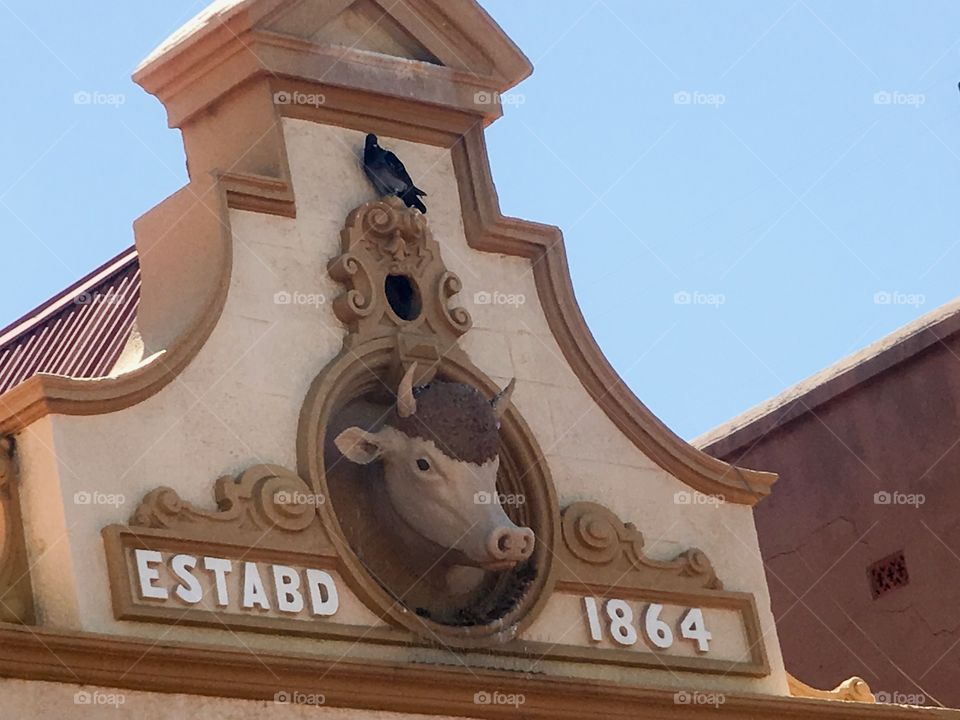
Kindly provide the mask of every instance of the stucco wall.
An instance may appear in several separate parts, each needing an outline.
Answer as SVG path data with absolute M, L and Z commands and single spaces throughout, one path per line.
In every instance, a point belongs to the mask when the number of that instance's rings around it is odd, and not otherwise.
M 26 494 L 25 505 L 41 617 L 46 624 L 94 631 L 236 644 L 234 633 L 117 621 L 113 619 L 100 528 L 126 521 L 140 499 L 156 486 L 169 485 L 188 501 L 212 507 L 212 481 L 262 462 L 294 468 L 298 415 L 311 380 L 339 350 L 344 331 L 329 303 L 341 290 L 327 275 L 327 262 L 338 253 L 339 231 L 349 211 L 374 196 L 358 165 L 363 134 L 299 120 L 284 120 L 298 211 L 296 220 L 233 210 L 234 272 L 224 314 L 205 347 L 178 379 L 152 398 L 126 410 L 97 417 L 52 417 L 34 425 L 19 437 Z M 474 251 L 466 245 L 452 160 L 448 150 L 384 138 L 382 142 L 398 152 L 419 184 L 429 191 L 429 221 L 446 263 L 464 281 L 460 301 L 472 314 L 475 325 L 462 344 L 478 367 L 503 384 L 514 374 L 518 380 L 514 401 L 536 435 L 550 465 L 562 507 L 578 499 L 604 503 L 645 533 L 648 553 L 659 560 L 695 545 L 707 553 L 727 589 L 755 593 L 773 674 L 762 679 L 541 662 L 537 670 L 628 682 L 786 694 L 786 685 L 750 508 L 737 505 L 675 504 L 675 493 L 689 489 L 645 457 L 594 404 L 566 363 L 547 326 L 527 260 Z M 265 648 L 377 658 L 441 659 L 437 651 L 403 649 L 244 634 L 241 641 L 252 650 Z M 478 654 L 467 657 L 470 664 L 530 670 L 530 661 Z M 74 497 L 84 492 L 124 498 L 124 504 L 77 504 Z M 511 304 L 476 303 L 477 293 L 501 293 L 516 298 Z M 305 304 L 276 304 L 277 293 L 305 296 Z M 562 619 L 570 625 L 584 623 L 578 611 Z M 359 603 L 343 588 L 342 602 Z
M 960 621 L 956 609 L 960 600 L 960 493 L 956 492 L 957 468 L 960 463 L 960 376 L 957 372 L 960 342 L 956 335 L 804 415 L 753 443 L 748 452 L 736 452 L 724 459 L 781 473 L 773 496 L 757 506 L 755 514 L 787 668 L 800 679 L 819 687 L 831 686 L 853 673 L 863 676 L 875 691 L 888 699 L 960 707 L 960 650 Z M 873 599 L 868 566 L 902 549 L 905 555 L 910 584 Z
M 288 695 L 288 701 L 248 701 L 179 694 L 164 694 L 45 682 L 32 682 L 2 679 L 0 683 L 0 704 L 5 718 L 47 718 L 68 717 L 72 720 L 116 720 L 121 717 L 157 720 L 182 720 L 186 718 L 228 718 L 232 720 L 259 720 L 266 717 L 282 720 L 298 720 L 318 717 L 331 720 L 396 720 L 413 717 L 429 720 L 453 720 L 447 716 L 429 715 L 412 716 L 398 713 L 328 708 L 321 705 L 322 695 Z

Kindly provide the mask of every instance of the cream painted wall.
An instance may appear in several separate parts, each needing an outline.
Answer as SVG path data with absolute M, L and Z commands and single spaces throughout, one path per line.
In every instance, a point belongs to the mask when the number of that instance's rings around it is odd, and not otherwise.
M 252 650 L 284 650 L 388 659 L 444 660 L 437 650 L 347 646 L 310 640 L 114 621 L 112 613 L 100 528 L 110 523 L 125 523 L 143 495 L 160 485 L 172 486 L 187 500 L 212 508 L 213 480 L 262 462 L 296 468 L 295 445 L 299 410 L 311 381 L 339 349 L 345 329 L 332 313 L 330 301 L 341 289 L 327 276 L 326 263 L 338 253 L 339 231 L 349 210 L 375 197 L 359 166 L 363 133 L 296 120 L 283 120 L 299 214 L 296 220 L 239 211 L 230 214 L 234 232 L 234 272 L 223 316 L 205 346 L 178 379 L 144 403 L 113 414 L 91 417 L 52 416 L 36 423 L 18 437 L 25 488 L 24 506 L 36 589 L 44 624 L 95 631 L 236 645 L 238 641 Z M 708 553 L 727 589 L 754 593 L 757 599 L 773 674 L 762 679 L 553 663 L 535 664 L 540 671 L 636 683 L 788 694 L 750 508 L 738 505 L 676 504 L 675 493 L 690 490 L 643 455 L 596 406 L 567 365 L 546 323 L 527 260 L 475 251 L 466 245 L 453 164 L 448 150 L 384 138 L 383 145 L 396 149 L 419 184 L 430 193 L 428 219 L 448 267 L 460 276 L 465 287 L 459 298 L 476 323 L 462 344 L 477 365 L 502 384 L 514 375 L 519 379 L 514 401 L 535 433 L 550 465 L 562 507 L 579 499 L 606 504 L 645 533 L 649 555 L 662 560 L 694 545 Z M 530 661 L 479 655 L 465 661 L 479 666 L 530 669 Z M 474 303 L 477 293 L 501 293 L 524 299 L 513 304 Z M 313 304 L 276 304 L 277 293 L 313 295 Z M 77 493 L 101 493 L 117 502 L 79 504 Z M 360 603 L 343 588 L 343 603 Z M 584 622 L 578 613 L 571 613 L 570 626 Z

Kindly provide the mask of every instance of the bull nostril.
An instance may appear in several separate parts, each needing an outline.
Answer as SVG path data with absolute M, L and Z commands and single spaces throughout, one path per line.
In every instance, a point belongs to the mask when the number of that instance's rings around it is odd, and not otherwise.
M 523 528 L 521 532 L 522 542 L 522 547 L 521 554 L 525 559 L 532 555 L 535 544 L 535 536 L 532 530 L 528 528 Z
M 505 528 L 501 528 L 494 531 L 488 539 L 488 549 L 492 558 L 496 560 L 501 560 L 507 558 L 510 550 L 510 532 Z

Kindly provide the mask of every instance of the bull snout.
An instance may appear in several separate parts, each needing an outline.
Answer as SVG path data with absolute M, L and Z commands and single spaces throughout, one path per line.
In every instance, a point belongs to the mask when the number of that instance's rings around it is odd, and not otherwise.
M 487 540 L 487 550 L 493 561 L 490 565 L 499 568 L 508 568 L 529 558 L 533 553 L 535 542 L 535 535 L 531 529 L 524 527 L 520 528 L 500 527 L 491 532 Z

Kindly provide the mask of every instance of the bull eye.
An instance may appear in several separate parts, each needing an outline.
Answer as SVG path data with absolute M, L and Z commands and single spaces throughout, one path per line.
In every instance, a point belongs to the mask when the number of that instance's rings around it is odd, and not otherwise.
M 427 460 L 423 458 L 419 458 L 416 462 L 417 466 L 421 471 L 425 472 L 430 470 L 430 464 Z

